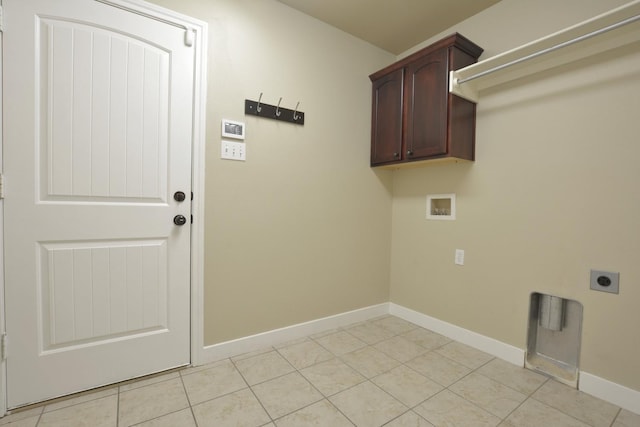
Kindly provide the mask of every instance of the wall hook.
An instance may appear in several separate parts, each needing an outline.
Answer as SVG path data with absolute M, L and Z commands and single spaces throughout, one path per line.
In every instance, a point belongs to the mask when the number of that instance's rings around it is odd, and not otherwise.
M 298 105 L 299 107 L 300 102 L 297 102 L 295 109 L 294 108 L 293 119 L 295 121 L 297 121 L 299 117 L 297 114 L 298 110 Z
M 262 109 L 260 103 L 261 103 L 261 99 L 263 95 L 263 94 L 261 91 L 259 98 L 258 103 L 257 101 L 257 106 L 256 110 L 259 114 L 260 113 Z
M 305 113 L 299 110 L 298 109 L 300 102 L 296 105 L 296 110 L 289 109 L 281 106 L 282 96 L 278 102 L 277 106 L 262 102 L 263 93 L 260 93 L 260 98 L 257 102 L 245 98 L 245 114 L 287 122 L 299 125 L 304 125 L 305 119 Z
M 277 105 L 275 113 L 276 117 L 280 117 L 281 114 L 280 109 L 280 105 L 282 98 L 281 96 Z

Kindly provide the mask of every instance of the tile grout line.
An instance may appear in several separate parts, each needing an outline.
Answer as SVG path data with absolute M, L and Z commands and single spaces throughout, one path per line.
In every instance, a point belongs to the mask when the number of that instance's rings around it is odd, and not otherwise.
M 414 411 L 411 408 L 399 415 L 384 423 L 381 427 L 387 426 L 391 423 L 404 416 L 409 413 L 411 413 L 415 415 L 420 419 L 424 420 L 428 422 L 426 419 Z
M 622 408 L 619 408 L 619 409 L 612 421 L 610 425 L 610 427 L 614 427 L 616 422 L 618 418 L 622 412 Z
M 303 373 L 298 370 L 298 374 L 306 380 L 322 397 L 322 399 L 318 401 L 306 406 L 308 407 L 324 400 L 325 400 L 342 415 L 352 424 L 357 427 L 355 423 L 339 408 L 328 398 L 331 396 L 327 396 L 318 389 L 310 380 L 305 377 Z M 318 365 L 327 361 L 322 362 L 316 363 L 308 366 L 303 369 Z M 334 359 L 340 360 L 336 355 L 330 352 L 334 357 Z M 333 394 L 332 396 L 342 392 L 342 391 Z M 362 384 L 364 382 L 361 382 L 356 385 Z M 321 346 L 318 342 L 316 344 Z M 291 413 L 298 412 L 295 411 Z
M 450 387 L 456 384 L 492 361 L 497 358 L 493 357 L 476 368 L 471 368 L 451 358 L 436 351 L 434 351 L 456 341 L 452 340 L 450 342 L 428 351 L 422 355 L 415 357 L 417 358 L 432 352 L 439 356 L 465 368 L 471 370 L 447 386 L 438 382 L 405 364 L 416 358 L 414 358 L 402 364 L 403 365 L 430 380 L 443 387 L 443 389 L 413 406 L 410 410 L 412 410 L 423 404 L 437 395 L 442 393 L 445 390 L 457 396 L 486 413 L 500 418 L 500 424 L 505 420 L 474 403 L 450 389 Z M 491 378 L 487 377 L 491 380 Z
M 187 399 L 196 425 L 198 425 L 197 420 L 193 411 L 193 406 L 197 406 L 216 400 L 220 398 L 229 396 L 235 393 L 245 390 L 250 389 L 250 387 L 237 369 L 236 369 L 235 364 L 233 367 L 240 376 L 245 384 L 245 387 L 240 389 L 231 391 L 221 394 L 217 396 L 192 405 L 189 398 L 187 393 Z M 233 364 L 233 363 L 228 357 L 212 363 L 213 364 L 218 364 L 227 360 Z M 196 375 L 207 370 L 213 368 L 208 368 L 186 375 L 188 376 L 192 375 Z M 172 412 L 172 413 L 179 412 L 180 410 Z M 183 386 L 186 388 L 183 380 Z M 183 379 L 182 375 L 180 379 Z
M 383 424 L 386 425 L 409 412 L 412 412 L 412 408 L 406 405 L 388 392 L 373 382 L 372 379 L 379 376 L 387 373 L 400 366 L 404 366 L 404 362 L 400 361 L 393 357 L 388 355 L 375 347 L 374 345 L 380 342 L 397 337 L 401 337 L 402 333 L 399 334 L 379 326 L 373 325 L 393 334 L 391 337 L 372 343 L 367 342 L 349 331 L 347 327 L 340 328 L 345 332 L 354 338 L 364 343 L 365 346 L 354 350 L 350 352 L 339 355 L 335 354 L 318 342 L 315 343 L 333 354 L 335 358 L 362 376 L 365 380 L 345 389 L 335 393 L 332 396 L 342 393 L 368 382 L 407 408 L 407 410 Z M 399 365 L 369 378 L 357 369 L 349 364 L 343 357 L 347 354 L 353 353 L 362 350 L 368 347 L 378 351 L 399 363 Z M 345 417 L 350 422 L 357 427 L 354 421 L 352 420 L 330 401 L 329 396 L 324 398 Z M 357 324 L 364 324 L 368 323 L 373 324 L 373 322 L 360 322 Z M 408 333 L 412 331 L 407 331 L 403 333 Z M 311 383 L 314 388 L 316 387 Z
M 524 405 L 528 402 L 536 402 L 558 411 L 561 414 L 586 425 L 592 425 L 593 420 L 588 422 L 577 418 L 556 406 L 552 406 L 542 401 L 533 395 L 554 379 L 544 375 L 545 379 L 529 393 L 525 393 L 514 387 L 520 383 L 514 381 L 509 384 L 503 383 L 508 381 L 508 377 L 500 376 L 505 382 L 494 378 L 489 374 L 504 372 L 496 370 L 495 371 L 487 370 L 488 373 L 478 372 L 483 368 L 499 358 L 493 357 L 476 367 L 471 368 L 437 351 L 452 343 L 459 343 L 458 341 L 452 340 L 439 346 L 430 348 L 423 346 L 417 342 L 405 337 L 405 335 L 417 330 L 421 329 L 438 334 L 428 329 L 416 326 L 410 330 L 398 333 L 375 324 L 376 321 L 381 321 L 387 317 L 379 317 L 374 320 L 368 320 L 336 329 L 315 339 L 310 336 L 303 337 L 307 340 L 314 343 L 326 351 L 332 356 L 330 359 L 317 361 L 313 358 L 303 360 L 314 362 L 308 366 L 304 366 L 299 369 L 280 352 L 285 349 L 294 345 L 293 340 L 289 345 L 278 347 L 270 346 L 269 349 L 248 357 L 237 356 L 224 359 L 211 363 L 211 369 L 216 364 L 226 361 L 230 362 L 234 369 L 240 376 L 246 386 L 260 405 L 270 421 L 266 421 L 266 423 L 261 426 L 264 427 L 276 424 L 276 420 L 280 421 L 286 417 L 317 404 L 324 400 L 350 423 L 357 427 L 355 423 L 329 399 L 368 382 L 381 391 L 395 400 L 402 404 L 402 406 L 408 409 L 397 416 L 385 422 L 384 425 L 391 423 L 410 412 L 421 419 L 430 421 L 418 413 L 414 411 L 414 409 L 444 392 L 445 390 L 464 400 L 464 401 L 486 413 L 500 419 L 497 426 L 506 426 L 509 418 Z M 319 394 L 321 398 L 304 406 L 276 418 L 272 417 L 271 415 L 257 395 L 253 387 L 257 386 L 293 373 L 297 374 Z M 452 390 L 450 388 L 467 378 L 473 373 L 477 373 L 478 375 L 518 393 L 525 396 L 524 400 L 517 405 L 516 407 L 503 417 L 497 415 L 482 406 L 471 401 Z M 374 379 L 386 374 L 400 367 L 403 367 L 431 381 L 443 388 L 432 395 L 412 406 L 410 406 L 401 401 L 383 387 L 374 382 Z M 314 383 L 303 374 L 302 370 L 310 368 L 333 360 L 339 362 L 362 377 L 362 381 L 329 395 L 322 393 Z M 272 351 L 288 364 L 292 371 L 277 376 L 260 382 L 250 386 L 244 375 L 240 370 L 236 362 L 239 362 L 270 353 Z M 431 377 L 420 372 L 407 364 L 416 358 L 432 353 L 469 370 L 469 371 L 449 385 L 445 386 L 432 379 Z M 371 378 L 363 374 L 344 359 L 346 355 L 363 350 L 368 348 L 377 351 L 398 363 L 398 365 L 371 376 Z M 427 351 L 404 362 L 394 357 L 375 347 L 377 344 L 397 337 L 401 337 Z M 321 344 L 317 340 L 341 332 L 346 332 L 348 336 L 365 344 L 363 347 L 357 348 L 347 353 L 336 354 Z M 370 324 L 378 328 L 384 329 L 393 335 L 382 340 L 374 342 L 370 344 L 346 329 L 358 324 Z M 127 427 L 121 423 L 119 410 L 120 406 L 120 400 L 123 392 L 120 385 L 118 385 L 114 394 L 117 398 L 116 407 L 116 427 Z M 187 390 L 184 380 L 183 372 L 178 373 L 195 426 L 199 425 L 194 412 Z M 45 413 L 46 404 L 42 404 L 41 408 L 34 426 L 36 427 L 41 425 L 43 416 Z M 617 407 L 617 411 L 608 426 L 613 427 L 624 409 Z M 90 399 L 85 402 L 76 403 L 67 407 L 60 408 L 55 410 L 61 410 L 97 400 L 104 397 Z M 237 390 L 206 400 L 211 401 L 241 391 Z M 142 423 L 161 418 L 170 414 L 166 414 L 140 422 Z M 529 390 L 528 385 L 522 389 Z M 563 408 L 571 408 L 564 404 Z M 183 410 L 183 409 L 170 413 L 172 414 Z M 509 374 L 510 371 L 505 371 L 504 374 Z M 185 374 L 190 375 L 197 374 L 197 371 L 192 374 Z M 295 387 L 291 391 L 296 392 Z M 411 400 L 419 396 L 415 395 Z M 200 370 L 205 371 L 210 368 Z M 419 333 L 416 338 L 420 337 Z M 159 382 L 170 380 L 168 379 Z
M 327 400 L 331 405 L 335 407 L 321 391 L 310 381 L 304 376 L 300 370 L 295 367 L 284 355 L 279 352 L 279 349 L 274 350 L 285 360 L 291 365 L 295 372 L 307 382 L 322 398 L 319 400 L 311 403 L 290 413 L 286 414 L 276 419 L 280 419 L 284 417 L 294 413 L 301 409 L 303 409 L 313 405 L 323 400 Z M 325 361 L 321 361 L 308 366 L 301 368 L 304 369 L 308 367 L 314 366 L 320 363 L 322 363 Z
M 531 395 L 529 395 L 519 404 L 503 418 L 502 418 L 500 423 L 497 425 L 499 426 L 503 424 L 508 418 L 522 406 L 530 399 Z
M 497 358 L 493 358 L 490 362 L 488 362 L 472 372 L 474 372 L 486 378 L 512 390 L 517 392 L 526 396 L 525 400 L 532 396 L 535 392 L 541 388 L 550 378 L 545 376 L 545 380 L 530 393 L 526 394 L 523 392 L 517 389 L 512 386 L 481 372 L 476 372 L 481 368 L 489 363 L 494 360 L 501 360 Z M 521 369 L 526 369 L 525 367 Z
M 515 389 L 510 386 L 490 377 L 479 372 L 476 373 L 483 376 L 504 386 L 521 394 L 525 395 L 525 399 L 521 402 L 511 411 L 502 419 L 498 426 L 502 425 L 515 411 L 526 403 L 530 399 L 531 399 L 534 393 L 539 390 L 542 386 L 548 382 L 550 378 L 546 378 L 537 388 L 527 395 L 526 395 L 520 391 Z M 479 370 L 483 366 L 491 362 L 487 362 L 487 363 L 478 368 Z M 452 393 L 456 393 L 454 391 L 450 390 Z M 484 411 L 488 412 L 485 408 Z M 464 399 L 461 395 L 460 397 Z M 495 358 L 491 360 L 495 360 Z
M 40 424 L 42 417 L 44 413 L 44 404 L 40 413 L 38 416 L 38 420 L 36 422 L 35 427 L 36 427 Z M 118 427 L 117 425 L 116 427 Z
M 369 382 L 373 384 L 376 387 L 381 388 L 356 369 L 343 360 L 341 356 L 358 351 L 365 348 L 374 346 L 367 343 L 356 336 L 350 333 L 344 328 L 339 328 L 339 330 L 333 333 L 345 332 L 346 333 L 353 338 L 365 344 L 364 346 L 353 350 L 353 351 L 340 355 L 336 354 L 318 342 L 314 338 L 308 337 L 307 338 L 331 354 L 332 354 L 333 358 L 338 360 L 362 376 L 364 380 L 352 386 L 331 395 L 331 397 L 356 387 L 364 383 Z M 325 400 L 351 423 L 356 427 L 358 426 L 329 399 L 330 396 L 326 396 L 294 366 L 289 361 L 279 350 L 287 347 L 283 346 L 274 350 L 293 367 L 295 371 L 319 393 L 323 398 L 295 410 L 278 418 L 278 420 Z M 327 361 L 322 361 L 305 367 L 302 369 L 311 367 Z M 398 400 L 382 389 L 381 390 L 390 396 L 395 400 Z M 318 338 L 322 338 L 333 334 L 328 334 Z
M 274 420 L 270 413 L 268 412 L 266 408 L 262 402 L 258 397 L 252 387 L 238 367 L 233 359 L 229 358 L 229 360 L 232 364 L 234 368 L 238 373 L 241 377 L 256 400 L 260 405 L 270 420 L 270 422 L 275 424 Z M 245 358 L 240 360 L 246 360 Z M 262 354 L 269 353 L 267 352 Z M 282 376 L 277 377 L 278 378 Z
M 539 403 L 555 410 L 570 418 L 588 426 L 594 427 L 593 425 L 588 422 L 581 420 L 574 416 L 566 412 L 565 411 L 550 405 L 532 396 L 529 398 Z M 554 380 L 552 379 L 550 378 L 550 380 Z
M 404 362 L 394 357 L 375 347 L 375 345 L 390 339 L 398 337 L 402 338 L 427 351 L 415 357 L 421 356 L 445 345 L 452 341 L 429 349 L 403 336 L 415 330 L 422 329 L 418 326 L 414 327 L 409 330 L 401 332 L 396 332 L 384 327 L 376 325 L 373 321 L 358 322 L 358 324 L 370 324 L 392 334 L 392 335 L 386 338 L 369 343 L 349 331 L 350 327 L 341 328 L 341 330 L 365 344 L 365 346 L 343 354 L 337 355 L 317 341 L 313 338 L 309 338 L 334 355 L 336 359 L 340 361 L 363 377 L 364 381 L 358 383 L 338 392 L 334 393 L 332 396 L 345 392 L 362 384 L 368 382 L 407 408 L 407 410 L 385 423 L 385 425 L 402 416 L 409 412 L 415 413 L 413 409 L 433 397 L 435 394 L 417 404 L 413 407 L 409 407 L 399 400 L 394 396 L 372 381 L 375 378 L 390 372 L 398 367 L 403 366 L 424 377 L 433 382 L 433 380 L 406 365 L 407 361 Z M 380 373 L 368 379 L 368 377 L 350 364 L 344 358 L 344 356 L 367 348 L 368 347 L 379 352 L 400 364 Z M 354 423 L 350 418 L 336 407 L 350 422 Z M 438 393 L 447 387 L 434 381 L 438 385 L 444 387 Z M 416 413 L 419 418 L 423 419 L 425 418 Z M 326 399 L 335 407 L 327 396 Z M 462 366 L 459 362 L 453 361 Z M 329 334 L 319 338 L 331 335 Z
M 275 419 L 272 418 L 272 421 L 275 425 L 275 420 L 279 420 L 298 411 L 309 407 L 323 400 L 327 400 L 331 404 L 332 404 L 324 394 L 318 390 L 316 386 L 303 375 L 284 355 L 280 353 L 278 347 L 274 351 L 287 362 L 294 370 L 294 371 L 284 375 L 288 375 L 291 373 L 296 373 L 306 381 L 315 391 L 319 393 L 322 398 L 309 404 L 295 410 L 289 413 L 283 415 Z M 319 362 L 311 365 L 310 366 L 316 365 L 323 362 Z M 281 348 L 286 348 L 285 346 Z
M 504 423 L 510 415 L 526 402 L 546 381 L 544 382 L 537 388 L 531 394 L 527 395 L 513 388 L 477 371 L 478 370 L 492 361 L 498 359 L 494 356 L 492 359 L 473 370 L 468 373 L 461 378 L 450 385 L 445 389 L 452 393 L 469 403 L 475 406 L 485 412 L 500 419 L 498 426 Z M 509 412 L 506 416 L 502 417 L 489 411 L 488 409 L 484 408 L 462 396 L 449 388 L 456 384 L 473 373 L 476 373 L 492 381 L 496 382 L 501 385 L 519 393 L 525 396 L 525 399 L 516 406 L 513 410 Z
M 396 398 L 375 384 L 371 379 L 364 375 L 352 366 L 345 360 L 341 357 L 347 354 L 364 349 L 364 348 L 369 347 L 377 351 L 380 351 L 371 344 L 369 344 L 345 330 L 338 330 L 332 333 L 337 333 L 341 331 L 347 332 L 351 336 L 365 344 L 363 347 L 356 349 L 351 352 L 338 355 L 332 352 L 320 343 L 316 342 L 316 339 L 307 336 L 305 338 L 312 342 L 314 342 L 327 351 L 333 356 L 332 359 L 321 361 L 305 367 L 303 369 L 311 367 L 334 359 L 338 360 L 357 373 L 362 376 L 364 380 L 345 389 L 337 392 L 331 395 L 326 396 L 316 388 L 316 386 L 307 379 L 301 371 L 291 364 L 291 362 L 278 350 L 280 350 L 289 346 L 275 347 L 270 347 L 264 351 L 260 350 L 258 354 L 248 357 L 237 359 L 239 361 L 245 360 L 272 352 L 276 352 L 281 357 L 290 365 L 293 371 L 269 379 L 256 384 L 250 385 L 244 376 L 238 368 L 235 360 L 229 359 L 238 373 L 240 374 L 248 388 L 250 389 L 267 414 L 273 422 L 293 413 L 317 403 L 323 400 L 326 400 L 352 423 L 354 423 L 328 399 L 329 398 L 343 392 L 351 389 L 366 382 L 370 382 L 375 386 L 396 400 Z M 272 418 L 262 403 L 253 390 L 253 386 L 259 385 L 290 374 L 295 372 L 302 376 L 322 397 L 320 400 L 313 402 L 290 413 L 285 414 L 275 419 Z M 404 363 L 388 355 L 387 356 L 399 363 L 399 365 L 378 374 L 376 376 L 382 375 L 400 366 L 406 366 Z M 214 400 L 233 393 L 235 392 L 231 392 L 209 400 Z M 390 338 L 401 336 L 401 334 L 395 334 L 387 339 L 392 339 Z M 413 409 L 408 407 L 407 411 L 403 413 L 409 412 Z M 420 346 L 429 352 L 430 350 L 424 347 Z M 322 335 L 321 338 L 332 334 Z M 416 371 L 417 374 L 423 375 Z M 414 330 L 420 328 L 412 328 Z M 402 332 L 407 333 L 412 331 Z M 440 347 L 436 347 L 432 349 L 439 348 Z M 215 362 L 217 363 L 222 362 L 221 361 Z M 386 355 L 383 351 L 382 353 Z
M 236 366 L 234 361 L 229 358 L 225 358 L 211 363 L 212 365 L 219 364 L 228 360 L 230 364 L 231 362 L 233 368 L 237 374 L 241 376 L 243 383 L 244 381 L 245 386 L 237 390 L 230 391 L 205 400 L 194 405 L 189 404 L 193 412 L 193 406 L 201 405 L 221 398 L 226 397 L 238 392 L 246 390 L 250 390 L 258 402 L 263 408 L 268 416 L 268 412 L 260 400 L 257 396 L 253 391 L 252 386 L 249 384 L 244 376 Z M 253 385 L 258 385 L 263 384 L 272 380 L 280 378 L 287 375 L 291 374 L 292 372 L 286 373 L 261 382 Z M 193 373 L 185 374 L 188 376 L 192 375 L 196 375 L 207 370 L 213 368 L 206 368 Z M 263 353 L 252 356 L 248 358 L 240 359 L 240 361 L 255 357 L 271 352 L 273 350 L 270 350 Z M 270 420 L 272 418 L 269 415 Z M 184 387 L 184 381 L 183 384 Z M 188 393 L 187 396 L 188 399 Z M 194 415 L 195 420 L 195 414 Z
M 418 406 L 431 398 L 436 395 L 440 393 L 445 389 L 459 396 L 458 394 L 451 390 L 449 390 L 449 387 L 457 383 L 468 376 L 472 373 L 477 373 L 482 376 L 486 378 L 521 394 L 525 395 L 525 399 L 513 410 L 503 418 L 502 417 L 501 424 L 505 420 L 516 410 L 525 403 L 528 399 L 532 398 L 531 396 L 547 382 L 550 378 L 544 379 L 546 380 L 537 387 L 537 388 L 527 395 L 526 395 L 519 390 L 517 390 L 509 385 L 502 382 L 478 371 L 483 367 L 495 360 L 497 358 L 493 357 L 481 365 L 471 369 L 468 373 L 447 387 L 445 387 L 441 384 L 438 385 L 443 386 L 443 390 L 442 390 L 437 393 L 414 406 L 414 408 Z M 338 360 L 353 370 L 354 368 L 346 362 L 343 358 L 344 355 L 349 353 L 346 353 L 341 355 L 337 355 L 325 347 L 320 343 L 317 342 L 315 338 L 305 337 L 328 351 L 334 356 L 332 359 L 321 361 L 305 367 L 303 369 L 334 359 Z M 367 381 L 371 382 L 379 388 L 381 387 L 374 383 L 371 379 L 364 376 L 365 380 L 344 390 L 337 392 L 330 396 L 326 396 L 320 392 L 320 393 L 324 398 L 296 410 L 291 413 L 293 413 L 310 406 L 323 400 L 328 400 L 330 404 L 335 407 L 329 399 L 332 396 L 350 389 Z M 284 346 L 279 348 L 275 348 L 268 351 L 274 351 L 281 357 L 291 365 L 295 372 L 301 375 L 305 380 L 311 384 L 311 386 L 319 392 L 315 385 L 308 380 L 302 373 L 301 371 L 291 364 L 291 363 L 279 350 L 286 348 L 288 346 Z M 381 351 L 375 348 L 374 344 L 370 344 L 351 333 L 350 333 L 346 328 L 342 330 L 357 339 L 364 342 L 366 346 L 354 350 L 350 353 L 363 349 L 367 347 L 370 347 L 376 350 Z M 409 369 L 423 376 L 424 375 L 412 368 L 406 365 L 407 362 L 402 362 L 390 356 L 390 357 L 398 362 L 400 366 L 404 366 Z M 435 352 L 439 355 L 457 364 L 465 367 L 470 370 L 470 368 L 460 363 L 459 362 L 437 352 Z M 448 343 L 442 345 L 438 347 L 429 348 L 420 346 L 426 350 L 427 350 L 425 354 L 432 352 L 448 344 Z M 466 401 L 488 413 L 495 416 L 496 415 L 492 413 L 460 396 L 462 398 Z M 617 414 L 614 418 L 614 424 L 616 419 L 622 410 L 619 407 Z M 412 411 L 412 408 L 410 408 L 399 416 L 401 416 L 406 413 Z M 562 413 L 575 419 L 575 417 L 573 417 L 563 411 L 559 411 Z M 281 377 L 289 374 L 293 372 L 290 372 L 274 378 L 273 379 Z M 291 414 L 286 414 L 276 419 L 280 419 Z M 383 392 L 390 395 L 386 390 L 382 389 Z M 396 368 L 395 367 L 391 369 L 384 372 L 388 372 Z M 397 334 L 393 336 L 402 336 L 402 334 Z M 385 373 L 381 373 L 375 376 L 383 375 Z M 247 384 L 246 380 L 243 375 L 243 378 Z M 344 415 L 339 409 L 337 410 Z M 355 370 L 356 372 L 360 372 L 356 369 Z M 271 380 L 267 380 L 263 382 L 270 381 Z M 253 386 L 249 386 L 250 389 Z M 455 342 L 454 340 L 450 342 Z M 420 357 L 419 355 L 415 357 Z M 428 376 L 427 378 L 431 380 Z M 257 385 L 263 383 L 258 383 Z M 272 420 L 274 419 L 270 417 Z M 388 421 L 391 422 L 392 420 Z
M 116 396 L 117 394 L 116 409 L 116 427 L 119 427 L 120 423 L 120 414 L 119 410 L 120 404 L 120 386 L 118 386 Z
M 186 386 L 184 383 L 184 379 L 182 374 L 180 371 L 179 376 L 186 397 L 189 409 L 193 420 L 196 427 L 198 427 L 198 422 L 193 411 L 193 406 L 191 402 L 191 400 L 187 391 Z

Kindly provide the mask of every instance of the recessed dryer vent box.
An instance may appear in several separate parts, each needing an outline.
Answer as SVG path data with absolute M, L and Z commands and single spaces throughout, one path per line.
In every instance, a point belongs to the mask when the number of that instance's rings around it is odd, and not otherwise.
M 440 194 L 436 195 L 427 195 L 427 203 L 426 218 L 436 220 L 456 220 L 456 198 L 455 194 Z
M 538 293 L 532 293 L 530 299 L 530 307 L 525 367 L 552 377 L 556 380 L 572 387 L 577 387 L 579 375 L 579 361 L 582 331 L 583 309 L 582 304 L 576 301 L 546 294 Z

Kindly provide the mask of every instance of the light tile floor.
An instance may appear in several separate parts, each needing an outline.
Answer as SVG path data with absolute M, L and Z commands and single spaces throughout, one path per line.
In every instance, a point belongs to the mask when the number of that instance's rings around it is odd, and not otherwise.
M 484 426 L 523 427 L 640 427 L 640 416 L 566 386 L 539 374 L 520 368 L 393 316 L 384 316 L 375 319 L 207 365 L 183 369 L 117 385 L 24 409 L 0 419 L 0 425 L 12 427 L 173 427 L 242 426 L 253 427 L 346 426 L 373 427 Z

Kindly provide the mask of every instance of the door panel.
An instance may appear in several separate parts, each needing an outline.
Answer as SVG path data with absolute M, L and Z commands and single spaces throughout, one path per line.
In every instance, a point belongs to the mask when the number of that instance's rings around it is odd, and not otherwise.
M 169 53 L 126 35 L 107 31 L 84 24 L 62 20 L 42 19 L 40 23 L 41 40 L 39 44 L 41 101 L 39 120 L 41 124 L 40 142 L 42 179 L 41 192 L 44 200 L 88 200 L 94 198 L 135 198 L 155 202 L 166 202 L 167 149 L 169 66 Z
M 161 266 L 167 264 L 167 240 L 162 240 L 141 241 L 40 243 L 40 311 L 42 336 L 41 349 L 43 353 L 62 349 L 71 350 L 78 345 L 97 345 L 114 338 L 130 337 L 156 331 L 166 330 L 168 326 L 167 287 L 167 277 Z
M 371 161 L 372 165 L 401 160 L 402 156 L 403 101 L 404 70 L 400 69 L 380 79 L 373 82 L 372 91 L 373 104 L 372 113 L 372 140 Z
M 407 115 L 406 140 L 407 150 L 412 153 L 410 157 L 421 158 L 443 154 L 447 153 L 447 141 L 446 137 L 447 121 L 447 98 L 448 94 L 447 65 L 447 53 L 445 49 L 433 53 L 410 65 L 407 69 L 407 77 L 410 83 L 406 86 L 409 110 Z
M 190 201 L 176 202 L 170 195 L 176 191 L 191 192 L 194 49 L 184 44 L 184 29 L 92 0 L 4 0 L 4 105 L 12 105 L 4 110 L 4 172 L 7 185 L 5 204 L 5 253 L 6 323 L 11 349 L 7 362 L 7 394 L 10 408 L 190 363 L 190 223 L 180 227 L 173 224 L 174 215 L 190 216 Z

